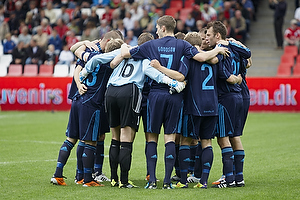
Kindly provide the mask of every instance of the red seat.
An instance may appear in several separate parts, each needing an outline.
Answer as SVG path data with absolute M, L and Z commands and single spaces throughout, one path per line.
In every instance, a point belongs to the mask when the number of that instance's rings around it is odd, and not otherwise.
M 290 64 L 286 63 L 288 64 L 284 63 L 281 63 L 278 67 L 277 72 L 277 76 L 290 76 L 291 74 L 291 68 Z
M 287 64 L 291 66 L 289 67 L 293 67 L 295 62 L 295 58 L 291 55 L 287 54 L 283 54 L 281 57 L 281 63 L 279 64 Z
M 298 47 L 293 45 L 294 46 L 285 46 L 284 49 L 284 54 L 285 54 L 295 57 L 298 55 Z
M 195 1 L 193 0 L 188 0 L 186 1 L 185 2 L 185 8 L 192 8 L 195 3 Z
M 184 23 L 185 21 L 186 20 L 188 15 L 192 12 L 193 9 L 191 8 L 184 8 L 180 10 L 180 15 L 179 17 Z
M 175 17 L 175 13 L 177 13 L 179 9 L 180 8 L 167 8 L 165 11 L 165 15 L 169 15 L 170 16 Z
M 34 64 L 26 64 L 24 67 L 24 71 L 23 76 L 37 76 L 38 72 L 38 65 Z
M 22 74 L 22 65 L 20 64 L 11 64 L 8 69 L 8 74 L 6 75 L 11 76 L 21 76 Z
M 170 2 L 170 8 L 173 8 L 182 9 L 182 5 L 183 7 L 182 2 L 183 1 L 173 0 L 171 1 Z
M 53 74 L 53 65 L 40 65 L 39 76 L 52 76 Z
M 293 69 L 293 76 L 300 76 L 300 63 L 296 63 L 296 64 Z

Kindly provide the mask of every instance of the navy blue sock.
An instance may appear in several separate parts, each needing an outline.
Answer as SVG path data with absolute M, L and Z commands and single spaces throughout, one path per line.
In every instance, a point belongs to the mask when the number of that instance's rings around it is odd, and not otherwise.
M 147 157 L 148 169 L 150 177 L 150 182 L 156 182 L 156 173 L 155 175 L 157 160 L 157 143 L 155 142 L 149 142 L 147 146 Z
M 119 160 L 120 144 L 120 142 L 116 140 L 112 139 L 109 152 L 109 158 L 111 173 L 111 179 L 113 179 L 117 182 L 118 181 L 118 177 L 117 172 Z
M 213 161 L 213 151 L 211 146 L 208 146 L 202 150 L 202 173 L 200 183 L 203 184 L 207 184 L 207 182 L 209 175 L 210 171 Z
M 65 140 L 60 149 L 58 157 L 56 170 L 54 174 L 54 177 L 62 177 L 63 175 L 63 168 L 67 161 L 70 155 L 70 153 L 72 149 L 74 146 L 74 144 L 67 140 Z
M 243 167 L 245 154 L 244 150 L 237 150 L 235 151 L 234 152 L 234 157 L 235 173 L 235 179 L 238 183 L 239 182 L 243 180 Z
M 88 144 L 86 144 L 83 153 L 82 158 L 84 170 L 84 182 L 87 183 L 92 181 L 92 170 L 94 165 L 94 161 L 96 149 L 96 147 Z
M 147 177 L 149 175 L 148 166 L 147 152 L 147 149 L 148 143 L 146 140 L 145 147 L 145 153 L 146 161 L 146 165 L 147 175 L 146 173 Z
M 195 158 L 196 150 L 198 145 L 191 145 L 190 148 L 190 159 L 189 170 L 188 168 L 189 173 L 194 173 Z
M 119 154 L 119 160 L 121 172 L 120 179 L 121 183 L 124 184 L 128 183 L 128 174 L 131 166 L 132 154 L 132 142 L 121 142 L 120 144 L 121 146 Z
M 171 179 L 170 181 L 172 171 L 175 163 L 176 155 L 175 146 L 175 142 L 169 142 L 165 144 L 165 159 L 164 157 L 165 163 L 165 174 L 164 183 L 171 183 Z
M 227 183 L 232 183 L 234 181 L 233 166 L 234 157 L 232 147 L 226 147 L 221 149 L 222 151 L 222 156 L 223 168 L 225 176 L 225 179 Z
M 85 143 L 81 141 L 79 141 L 79 143 L 77 147 L 77 154 L 76 152 L 77 158 L 77 167 L 76 176 L 76 180 L 78 180 L 78 181 L 83 179 L 84 173 L 82 158 L 83 150 L 84 152 Z
M 195 156 L 195 161 L 194 172 L 194 176 L 197 178 L 201 178 L 202 172 L 202 161 L 201 163 L 202 157 L 202 147 L 200 142 L 198 142 L 198 143 Z
M 175 167 L 175 174 L 179 177 L 181 177 L 179 163 L 179 152 L 180 144 L 175 144 L 175 148 L 176 156 L 174 167 Z
M 96 151 L 95 155 L 94 166 L 94 173 L 102 174 L 102 169 L 104 158 L 104 141 L 97 141 Z
M 186 145 L 181 145 L 179 149 L 179 162 L 181 178 L 181 183 L 186 184 L 187 180 L 188 169 L 190 162 L 190 146 Z

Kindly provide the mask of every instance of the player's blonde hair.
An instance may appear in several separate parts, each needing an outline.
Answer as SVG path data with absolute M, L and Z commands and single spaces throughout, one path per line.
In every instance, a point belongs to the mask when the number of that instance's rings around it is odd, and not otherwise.
M 145 32 L 141 34 L 138 38 L 138 45 L 140 45 L 146 42 L 154 39 L 154 37 L 151 33 L 147 32 Z
M 112 39 L 108 42 L 107 42 L 105 50 L 105 52 L 110 52 L 116 49 L 122 48 L 121 47 L 121 46 L 124 42 L 123 40 L 118 38 L 119 39 Z
M 184 38 L 184 40 L 188 42 L 193 46 L 197 45 L 200 46 L 201 46 L 202 42 L 201 35 L 197 32 L 188 32 Z

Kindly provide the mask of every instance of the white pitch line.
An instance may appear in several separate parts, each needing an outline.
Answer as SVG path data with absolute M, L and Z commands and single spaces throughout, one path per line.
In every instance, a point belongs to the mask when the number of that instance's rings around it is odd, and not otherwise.
M 15 164 L 27 163 L 40 162 L 54 162 L 58 160 L 56 159 L 52 159 L 50 160 L 35 160 L 19 161 L 12 161 L 4 162 L 0 162 L 0 165 Z M 70 158 L 67 160 L 76 160 L 76 158 Z

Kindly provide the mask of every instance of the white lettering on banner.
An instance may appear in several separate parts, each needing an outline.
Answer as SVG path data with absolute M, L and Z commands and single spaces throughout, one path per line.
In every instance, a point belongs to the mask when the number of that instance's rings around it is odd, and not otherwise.
M 16 88 L 11 89 L 7 89 L 3 88 L 0 92 L 1 96 L 0 100 L 0 104 L 15 104 L 16 102 L 23 105 L 24 104 L 50 104 L 51 102 L 51 98 L 49 97 L 53 96 L 54 97 L 53 102 L 55 105 L 59 105 L 63 102 L 63 98 L 62 95 L 63 91 L 59 88 L 51 89 L 45 89 L 45 85 L 44 83 L 40 83 L 38 88 L 31 88 L 27 89 L 23 88 L 16 89 Z
M 266 89 L 261 89 L 257 90 L 253 89 L 249 89 L 250 95 L 250 105 L 266 105 L 287 106 L 291 105 L 296 106 L 297 102 L 295 96 L 297 92 L 297 90 L 291 89 L 291 85 L 289 84 L 280 84 L 278 89 L 275 90 L 273 95 L 273 99 L 270 99 L 270 95 L 268 90 Z
M 68 104 L 72 104 L 72 100 L 68 98 L 68 95 L 70 91 L 71 85 L 71 83 L 68 83 L 67 86 L 67 93 L 66 91 L 67 98 L 66 96 L 67 102 Z

